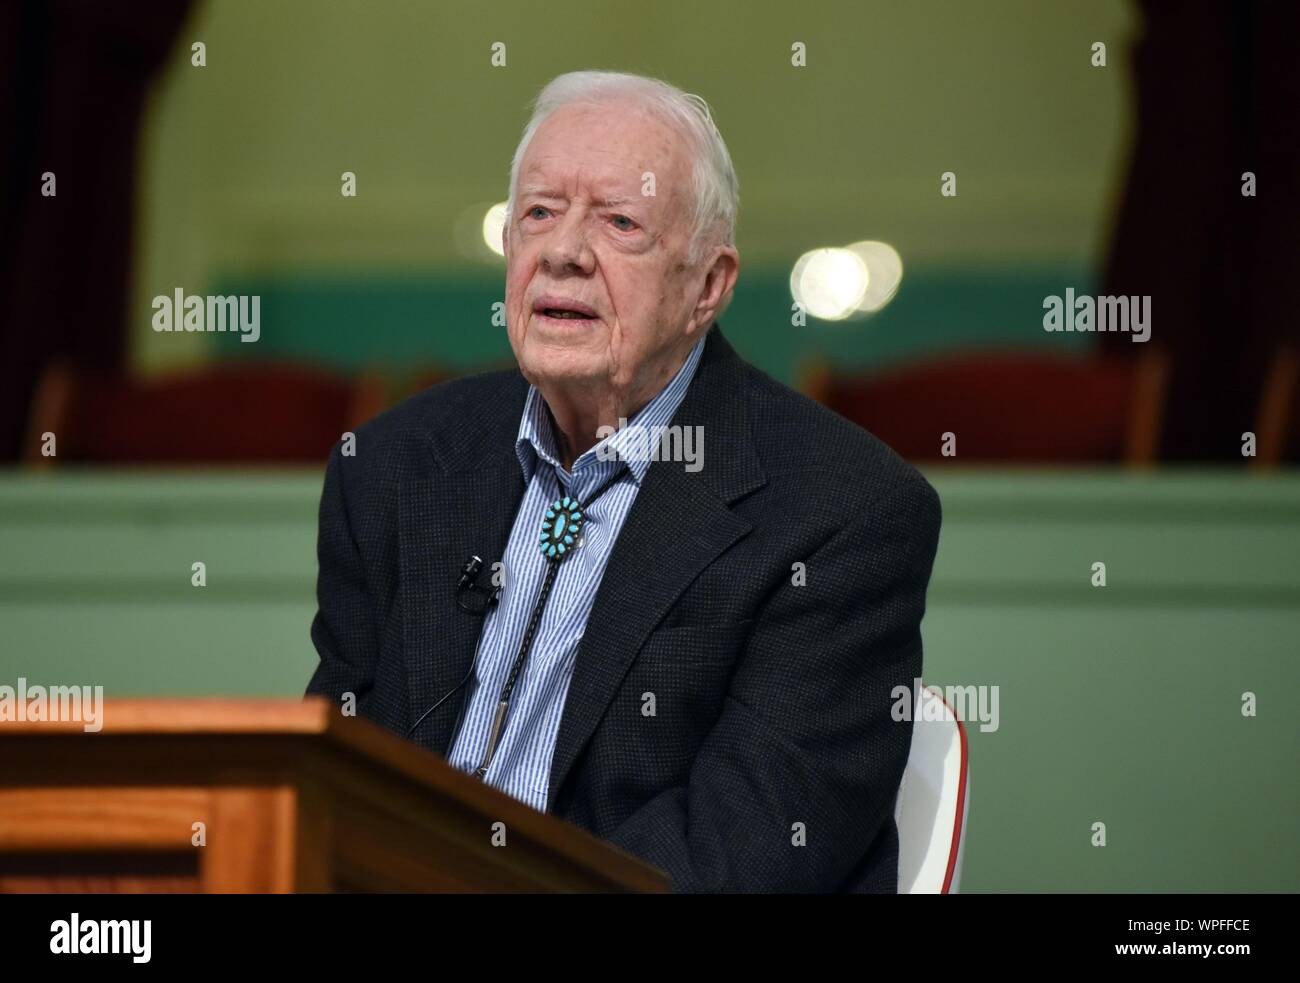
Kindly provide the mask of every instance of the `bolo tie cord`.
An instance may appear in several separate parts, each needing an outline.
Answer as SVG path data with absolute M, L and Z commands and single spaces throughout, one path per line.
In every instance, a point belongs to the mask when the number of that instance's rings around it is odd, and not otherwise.
M 483 780 L 493 760 L 508 712 L 513 690 L 525 664 L 552 589 L 560 563 L 582 544 L 581 533 L 586 521 L 586 510 L 621 477 L 624 469 L 621 465 L 598 490 L 581 503 L 570 495 L 564 495 L 549 506 L 542 520 L 538 544 L 547 561 L 547 568 L 519 650 L 501 692 L 489 731 L 483 759 L 473 775 Z

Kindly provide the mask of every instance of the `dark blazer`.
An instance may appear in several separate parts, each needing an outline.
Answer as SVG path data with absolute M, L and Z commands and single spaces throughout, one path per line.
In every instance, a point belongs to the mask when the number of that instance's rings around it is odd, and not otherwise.
M 669 872 L 675 891 L 896 891 L 898 844 L 892 809 L 910 746 L 911 724 L 893 721 L 894 688 L 922 675 L 920 624 L 940 523 L 938 496 L 920 474 L 868 433 L 742 361 L 715 325 L 673 424 L 703 426 L 703 469 L 689 473 L 681 462 L 652 462 L 612 552 L 578 652 L 551 767 L 547 809 Z M 307 691 L 337 698 L 356 693 L 359 712 L 400 734 L 467 674 L 482 619 L 457 607 L 454 588 L 465 559 L 478 553 L 488 564 L 501 557 L 525 487 L 514 445 L 528 383 L 516 369 L 447 382 L 423 391 L 358 430 L 354 457 L 334 450 L 327 467 L 320 510 L 318 610 L 311 633 L 321 660 Z M 422 722 L 412 738 L 438 754 L 448 753 L 461 704 L 458 693 Z M 653 693 L 655 714 L 642 712 Z

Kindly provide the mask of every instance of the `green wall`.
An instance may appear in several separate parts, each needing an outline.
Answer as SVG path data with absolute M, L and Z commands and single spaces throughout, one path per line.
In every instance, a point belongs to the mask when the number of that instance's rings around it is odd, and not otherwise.
M 238 334 L 214 335 L 211 349 L 221 357 L 245 359 L 301 358 L 342 370 L 375 369 L 396 381 L 436 369 L 452 375 L 496 365 L 515 365 L 504 328 L 490 326 L 485 315 L 502 295 L 498 278 L 479 276 L 391 276 L 343 279 L 304 275 L 222 279 L 213 293 L 261 296 L 262 334 L 257 344 L 242 343 Z M 787 384 L 798 386 L 800 368 L 815 356 L 833 360 L 842 367 L 878 368 L 965 346 L 1000 345 L 1083 352 L 1091 340 L 1087 334 L 1049 334 L 1041 328 L 1041 299 L 1067 282 L 1086 290 L 1087 274 L 1068 268 L 1039 267 L 998 270 L 980 274 L 964 270 L 921 270 L 882 312 L 858 326 L 809 320 L 801 329 L 790 328 L 788 275 L 752 276 L 722 319 L 728 338 L 747 359 Z
M 927 683 L 999 686 L 999 727 L 991 733 L 970 725 L 972 795 L 964 891 L 1296 891 L 1300 886 L 1300 789 L 1295 770 L 1300 723 L 1291 703 L 1300 686 L 1300 475 L 1263 478 L 1211 473 L 1115 474 L 936 472 L 929 474 L 943 500 L 944 524 L 924 624 Z M 318 473 L 214 474 L 67 472 L 47 476 L 0 475 L 0 681 L 103 685 L 107 695 L 298 695 L 316 663 L 307 631 L 313 611 Z M 1258 695 L 1258 716 L 1243 718 L 1240 699 L 1247 690 Z M 189 586 L 193 561 L 207 564 L 208 587 Z M 1108 846 L 1090 846 L 1091 825 L 1106 822 Z M 1095 561 L 1107 563 L 1107 587 L 1090 586 Z
M 284 316 L 265 315 L 262 343 L 242 355 L 292 354 L 347 364 L 420 346 L 417 357 L 455 365 L 508 350 L 481 301 L 501 289 L 501 262 L 469 258 L 456 247 L 455 227 L 465 214 L 505 198 L 507 167 L 533 95 L 555 74 L 578 68 L 612 68 L 661 76 L 710 99 L 739 171 L 741 279 L 730 321 L 733 336 L 752 330 L 751 359 L 782 379 L 800 359 L 820 351 L 847 362 L 873 364 L 947 347 L 956 339 L 999 342 L 1026 336 L 1041 344 L 1041 296 L 1088 281 L 1105 246 L 1131 122 L 1126 51 L 1139 26 L 1124 0 L 945 2 L 702 2 L 698 0 L 527 3 L 416 2 L 211 0 L 198 6 L 149 105 L 141 146 L 140 223 L 132 321 L 135 360 L 148 371 L 210 358 L 212 338 L 150 331 L 150 299 L 177 287 L 199 294 L 234 285 L 263 293 Z M 795 258 L 807 249 L 880 238 L 898 248 L 907 270 L 894 311 L 864 322 L 791 329 L 786 281 Z M 1090 66 L 1090 45 L 1099 39 L 1110 46 L 1107 68 Z M 957 198 L 939 196 L 940 175 L 949 169 L 958 175 Z M 340 173 L 358 174 L 358 198 L 340 196 Z M 807 68 L 790 66 L 790 45 L 807 44 Z M 507 67 L 489 65 L 490 45 L 507 44 Z M 207 67 L 189 64 L 194 40 L 207 44 Z

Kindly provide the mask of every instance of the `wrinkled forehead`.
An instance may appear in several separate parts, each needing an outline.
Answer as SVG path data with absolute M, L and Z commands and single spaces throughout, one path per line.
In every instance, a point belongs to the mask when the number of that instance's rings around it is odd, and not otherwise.
M 692 159 L 688 136 L 646 108 L 627 103 L 579 104 L 565 105 L 550 115 L 536 130 L 521 161 L 517 193 L 558 192 L 565 198 L 580 195 L 609 201 L 633 199 L 662 207 L 677 207 L 686 199 Z

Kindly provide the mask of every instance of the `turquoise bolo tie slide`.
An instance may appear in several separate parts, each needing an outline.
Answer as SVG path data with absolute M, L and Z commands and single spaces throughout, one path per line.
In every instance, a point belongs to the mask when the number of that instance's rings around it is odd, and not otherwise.
M 483 781 L 493 760 L 504 729 L 514 688 L 527 659 L 555 580 L 560 562 L 582 544 L 581 532 L 584 522 L 583 509 L 589 506 L 616 482 L 622 469 L 613 473 L 601 488 L 589 497 L 585 506 L 571 495 L 564 495 L 548 508 L 541 522 L 539 547 L 547 562 L 544 576 L 515 660 L 504 683 L 489 729 L 483 759 L 473 774 Z
M 554 502 L 546 512 L 541 524 L 539 547 L 544 556 L 551 560 L 559 561 L 581 543 L 580 534 L 583 522 L 583 515 L 579 501 L 567 495 Z

